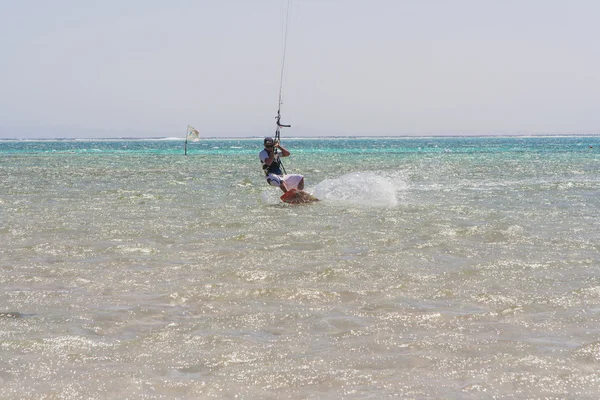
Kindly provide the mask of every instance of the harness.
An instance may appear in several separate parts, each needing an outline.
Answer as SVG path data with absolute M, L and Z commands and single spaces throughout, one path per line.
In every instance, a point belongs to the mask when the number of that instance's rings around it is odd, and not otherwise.
M 273 174 L 278 175 L 283 175 L 282 168 L 281 160 L 277 155 L 273 160 L 273 162 L 269 165 L 263 162 L 262 167 L 265 173 L 265 175 Z M 276 152 L 277 148 L 273 150 Z

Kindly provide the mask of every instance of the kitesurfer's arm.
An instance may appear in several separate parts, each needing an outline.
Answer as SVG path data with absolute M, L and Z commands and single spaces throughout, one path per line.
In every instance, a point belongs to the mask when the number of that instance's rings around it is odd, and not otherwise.
M 290 155 L 290 152 L 286 149 L 277 141 L 276 143 L 275 141 L 275 147 L 280 149 L 282 153 L 281 155 L 282 157 L 286 157 Z
M 269 166 L 273 163 L 275 156 L 275 154 L 273 150 L 270 150 L 266 149 L 267 153 L 268 153 L 268 157 L 264 160 L 264 163 Z

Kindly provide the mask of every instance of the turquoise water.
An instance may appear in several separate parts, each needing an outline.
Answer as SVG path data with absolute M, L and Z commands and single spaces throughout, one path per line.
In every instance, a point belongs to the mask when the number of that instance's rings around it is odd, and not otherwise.
M 590 146 L 599 145 L 600 137 L 589 136 L 579 137 L 570 137 L 444 137 L 422 138 L 325 138 L 312 139 L 306 138 L 287 139 L 285 143 L 293 146 L 295 152 L 311 154 L 316 152 L 351 153 L 383 153 L 387 154 L 406 153 L 436 153 L 449 151 L 463 153 L 489 153 L 506 152 L 511 153 L 528 152 L 543 153 L 566 152 L 577 152 Z M 133 140 L 122 139 L 116 140 L 105 139 L 99 140 L 65 140 L 7 140 L 1 141 L 0 154 L 65 153 L 80 153 L 119 154 L 126 153 L 175 155 L 183 152 L 183 141 L 166 139 L 144 140 L 137 139 Z M 262 138 L 226 139 L 213 138 L 189 143 L 189 155 L 226 154 L 254 154 L 261 145 Z
M 190 145 L 188 157 L 183 156 L 183 140 L 0 141 L 0 384 L 3 398 L 332 398 L 597 398 L 600 393 L 600 222 L 600 137 L 494 138 L 367 138 L 284 139 L 292 155 L 283 161 L 288 172 L 305 174 L 307 188 L 323 201 L 296 207 L 280 203 L 278 189 L 266 186 L 258 158 L 262 139 L 207 139 Z

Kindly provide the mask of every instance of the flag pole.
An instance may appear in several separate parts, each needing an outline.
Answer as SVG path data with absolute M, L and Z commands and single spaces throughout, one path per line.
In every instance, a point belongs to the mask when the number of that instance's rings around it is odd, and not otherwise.
M 184 155 L 187 156 L 187 150 L 188 134 L 190 126 L 188 125 L 186 132 L 184 150 Z

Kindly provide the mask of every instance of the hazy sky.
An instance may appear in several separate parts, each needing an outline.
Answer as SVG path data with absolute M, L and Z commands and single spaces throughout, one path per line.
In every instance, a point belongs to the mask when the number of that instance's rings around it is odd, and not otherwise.
M 383 135 L 600 133 L 600 1 L 592 0 L 292 0 L 284 84 L 283 122 L 294 125 L 284 136 L 343 135 Z M 198 128 L 204 136 L 261 136 L 274 133 L 282 55 L 282 10 L 288 0 L 71 0 L 0 0 L 0 138 L 55 137 L 183 136 L 188 123 Z

